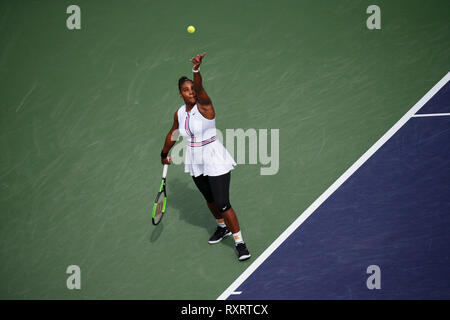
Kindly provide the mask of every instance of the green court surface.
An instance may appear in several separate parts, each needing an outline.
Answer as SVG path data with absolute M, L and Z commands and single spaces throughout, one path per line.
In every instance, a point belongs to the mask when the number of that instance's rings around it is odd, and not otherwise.
M 2 0 L 0 6 L 0 299 L 215 299 L 325 190 L 435 84 L 448 72 L 450 64 L 448 1 L 375 1 L 381 9 L 381 30 L 368 30 L 366 9 L 374 1 L 283 1 L 99 1 L 31 1 Z M 168 211 L 160 226 L 151 225 L 151 211 L 162 173 L 159 155 L 176 110 L 183 104 L 178 94 L 177 81 L 182 74 L 192 78 L 190 56 L 207 51 L 201 68 L 205 87 L 215 106 L 217 129 L 269 129 L 279 129 L 279 169 L 276 175 L 260 175 L 261 164 L 241 164 L 231 173 L 231 202 L 238 216 L 244 237 L 253 257 L 244 263 L 237 260 L 231 237 L 212 247 L 207 241 L 217 225 L 183 165 L 171 165 L 167 177 Z M 67 7 L 76 3 L 81 9 L 81 31 L 66 28 Z M 81 267 L 81 290 L 68 290 L 66 269 L 70 264 Z M 194 25 L 197 30 L 193 35 L 186 32 L 187 25 Z

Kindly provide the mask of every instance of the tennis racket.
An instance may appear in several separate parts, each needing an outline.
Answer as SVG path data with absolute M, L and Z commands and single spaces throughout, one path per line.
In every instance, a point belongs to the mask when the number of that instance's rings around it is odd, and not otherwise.
M 166 177 L 168 168 L 168 164 L 164 164 L 161 184 L 154 203 L 152 213 L 152 221 L 153 225 L 158 225 L 161 221 L 165 212 L 166 204 L 167 200 L 166 189 Z

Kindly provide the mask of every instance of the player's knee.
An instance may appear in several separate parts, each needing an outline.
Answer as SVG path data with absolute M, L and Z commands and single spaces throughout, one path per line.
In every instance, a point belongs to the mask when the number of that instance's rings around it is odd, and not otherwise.
M 216 206 L 218 209 L 220 213 L 224 213 L 225 212 L 231 208 L 231 204 L 228 202 L 218 202 L 217 201 Z

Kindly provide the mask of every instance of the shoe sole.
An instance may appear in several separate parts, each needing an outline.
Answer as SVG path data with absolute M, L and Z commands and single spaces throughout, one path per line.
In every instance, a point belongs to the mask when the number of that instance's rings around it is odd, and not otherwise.
M 252 256 L 249 254 L 248 255 L 244 255 L 238 258 L 240 261 L 243 261 L 248 259 Z
M 208 243 L 210 244 L 214 244 L 218 243 L 224 239 L 226 237 L 232 235 L 232 233 L 230 232 L 226 234 L 221 238 L 215 241 L 213 241 L 209 240 Z

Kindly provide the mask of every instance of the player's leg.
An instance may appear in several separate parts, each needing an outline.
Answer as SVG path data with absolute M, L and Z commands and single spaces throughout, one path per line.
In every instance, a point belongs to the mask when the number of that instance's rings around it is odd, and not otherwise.
M 231 172 L 227 172 L 229 173 L 223 175 L 217 176 L 208 176 L 209 180 L 211 189 L 216 206 L 219 211 L 222 215 L 229 230 L 232 232 L 236 247 L 239 256 L 239 260 L 245 260 L 250 258 L 250 254 L 247 249 L 244 241 L 242 235 L 240 228 L 238 219 L 236 214 L 230 203 L 229 198 L 229 192 L 231 176 Z
M 226 227 L 226 225 L 222 215 L 215 204 L 210 185 L 209 181 L 207 176 L 201 175 L 197 177 L 193 177 L 194 182 L 204 197 L 207 205 L 209 209 L 215 218 L 217 223 L 217 228 L 213 235 L 210 238 L 208 242 L 211 244 L 219 243 L 223 238 L 232 234 Z
M 208 177 L 203 175 L 201 175 L 196 177 L 192 177 L 196 186 L 202 194 L 204 198 L 206 201 L 208 207 L 213 215 L 216 219 L 222 219 L 222 215 L 221 214 L 218 210 L 214 203 L 214 201 L 210 187 Z

